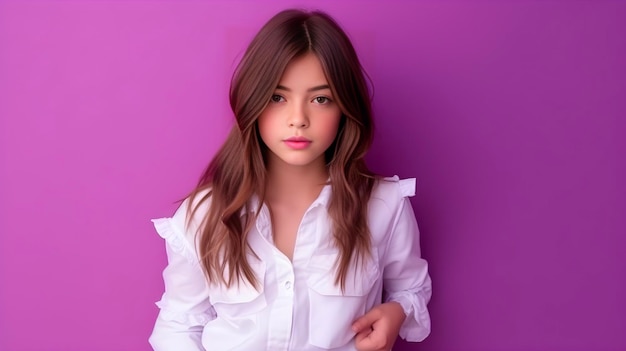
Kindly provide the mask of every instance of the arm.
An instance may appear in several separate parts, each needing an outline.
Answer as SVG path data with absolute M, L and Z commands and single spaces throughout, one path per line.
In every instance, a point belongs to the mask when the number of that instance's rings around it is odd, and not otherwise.
M 387 294 L 386 302 L 394 301 L 400 304 L 405 312 L 406 318 L 400 329 L 399 334 L 402 338 L 408 341 L 421 341 L 427 337 L 430 332 L 430 318 L 427 306 L 431 296 L 431 280 L 429 275 L 427 262 L 421 258 L 421 252 L 419 242 L 419 231 L 412 207 L 408 198 L 404 198 L 392 231 L 385 256 L 383 279 L 383 287 Z
M 201 343 L 202 330 L 207 322 L 215 318 L 215 313 L 209 301 L 207 281 L 197 259 L 193 247 L 185 237 L 178 223 L 182 222 L 176 219 L 182 213 L 180 209 L 173 218 L 165 218 L 153 220 L 158 233 L 166 240 L 166 250 L 169 263 L 163 272 L 165 291 L 161 299 L 156 305 L 161 308 L 149 341 L 155 351 L 172 351 L 185 350 L 196 351 L 204 350 Z
M 383 282 L 386 297 L 384 303 L 374 307 L 363 316 L 356 320 L 353 325 L 353 331 L 357 333 L 355 341 L 356 348 L 360 351 L 387 351 L 391 349 L 398 335 L 409 341 L 421 341 L 430 333 L 430 318 L 426 306 L 431 296 L 431 282 L 428 273 L 426 261 L 421 258 L 419 242 L 419 232 L 413 211 L 408 197 L 415 194 L 415 179 L 399 180 L 394 177 L 398 187 L 398 198 L 389 202 L 395 202 L 396 207 L 388 237 L 382 256 Z M 383 194 L 394 193 L 387 189 Z

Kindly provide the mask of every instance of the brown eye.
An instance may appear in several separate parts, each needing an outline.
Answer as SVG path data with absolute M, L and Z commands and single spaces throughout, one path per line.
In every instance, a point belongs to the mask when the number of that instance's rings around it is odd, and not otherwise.
M 320 104 L 326 104 L 330 102 L 330 99 L 326 97 L 322 96 L 318 97 L 317 97 L 314 99 L 315 103 Z
M 283 97 L 279 95 L 274 94 L 273 96 L 272 94 L 271 101 L 277 103 L 283 101 Z

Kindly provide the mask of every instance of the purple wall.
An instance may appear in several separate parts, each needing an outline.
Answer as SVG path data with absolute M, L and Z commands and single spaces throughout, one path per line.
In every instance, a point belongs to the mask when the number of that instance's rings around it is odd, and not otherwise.
M 375 106 L 378 138 L 370 155 L 371 166 L 382 174 L 418 177 L 418 191 L 413 203 L 421 226 L 424 256 L 430 261 L 434 286 L 432 335 L 421 345 L 400 344 L 395 350 L 530 350 L 626 350 L 626 185 L 625 146 L 626 118 L 626 1 L 300 1 L 151 1 L 45 2 L 0 0 L 0 350 L 148 350 L 147 338 L 158 310 L 154 305 L 162 290 L 160 272 L 165 263 L 164 243 L 153 230 L 149 218 L 170 214 L 176 201 L 188 191 L 220 143 L 231 121 L 227 103 L 228 81 L 235 63 L 254 31 L 277 10 L 296 4 L 328 10 L 348 29 L 375 84 Z

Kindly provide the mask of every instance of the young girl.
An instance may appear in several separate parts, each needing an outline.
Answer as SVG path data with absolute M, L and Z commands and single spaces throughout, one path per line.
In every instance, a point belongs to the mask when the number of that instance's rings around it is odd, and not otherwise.
M 271 350 L 390 350 L 398 334 L 408 341 L 422 341 L 430 332 L 430 321 L 427 306 L 432 291 L 426 263 L 420 256 L 418 229 L 408 197 L 414 195 L 414 179 L 379 178 L 366 169 L 364 158 L 373 134 L 370 102 L 363 72 L 353 47 L 343 30 L 325 13 L 288 10 L 276 15 L 261 29 L 249 46 L 233 77 L 229 99 L 237 122 L 202 176 L 198 186 L 172 217 L 154 220 L 156 230 L 165 239 L 169 263 L 164 271 L 165 292 L 158 304 L 160 311 L 150 341 L 155 350 L 243 350 L 248 351 Z

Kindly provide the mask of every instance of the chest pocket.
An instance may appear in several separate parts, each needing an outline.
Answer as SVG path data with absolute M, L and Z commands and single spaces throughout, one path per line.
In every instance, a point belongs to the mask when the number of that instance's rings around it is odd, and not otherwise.
M 337 348 L 348 344 L 354 336 L 351 327 L 354 320 L 366 312 L 368 296 L 374 287 L 380 276 L 377 259 L 373 257 L 367 259 L 363 266 L 351 267 L 346 277 L 345 291 L 342 291 L 341 286 L 335 284 L 336 254 L 318 255 L 312 257 L 309 263 L 309 275 L 307 282 L 309 293 L 309 341 L 312 345 L 322 348 Z
M 220 284 L 211 287 L 209 293 L 211 302 L 218 316 L 227 319 L 234 319 L 254 315 L 264 309 L 267 305 L 264 292 L 264 288 L 266 268 L 265 263 L 261 261 L 251 261 L 250 265 L 258 280 L 258 291 L 251 283 L 242 281 L 237 282 L 228 288 Z
M 241 281 L 228 288 L 220 284 L 210 286 L 209 293 L 211 302 L 216 312 L 217 317 L 205 325 L 202 335 L 202 344 L 207 351 L 221 351 L 240 350 L 246 342 L 250 342 L 259 333 L 259 315 L 267 305 L 264 289 L 266 269 L 265 263 L 258 261 L 250 261 L 251 266 L 257 278 L 259 285 L 258 290 L 249 283 Z

